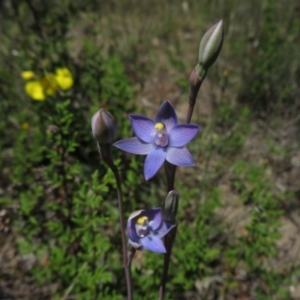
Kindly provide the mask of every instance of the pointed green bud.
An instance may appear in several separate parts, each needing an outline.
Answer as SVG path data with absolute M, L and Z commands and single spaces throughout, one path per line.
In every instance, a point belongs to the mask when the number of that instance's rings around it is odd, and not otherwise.
M 169 192 L 164 202 L 163 207 L 163 220 L 170 223 L 175 224 L 176 222 L 176 217 L 178 209 L 179 197 L 178 193 L 174 190 L 173 190 Z
M 111 114 L 107 111 L 105 109 L 101 108 L 100 110 L 93 115 L 91 122 L 92 132 L 94 137 L 99 144 L 111 144 L 113 141 L 115 137 L 116 131 L 116 124 L 115 120 Z
M 201 73 L 208 70 L 216 60 L 219 54 L 222 47 L 224 31 L 223 28 L 223 20 L 221 20 L 213 26 L 206 32 L 201 40 L 199 50 L 199 65 L 200 65 L 198 69 L 199 75 L 201 78 Z

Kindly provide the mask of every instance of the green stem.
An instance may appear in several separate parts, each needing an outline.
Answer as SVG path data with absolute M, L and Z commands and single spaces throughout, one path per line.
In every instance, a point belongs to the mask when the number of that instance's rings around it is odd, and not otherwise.
M 190 76 L 189 83 L 190 81 L 189 101 L 188 100 L 189 104 L 188 110 L 185 121 L 186 123 L 190 123 L 196 101 L 197 96 L 200 88 L 205 78 L 207 73 L 206 71 L 202 69 L 200 65 L 197 65 L 193 70 Z
M 189 83 L 190 81 L 189 101 L 189 105 L 185 121 L 186 123 L 190 123 L 192 116 L 198 93 L 204 79 L 207 73 L 199 64 L 193 70 L 190 76 Z M 175 240 L 177 231 L 177 225 L 174 229 L 165 236 L 165 242 L 166 252 L 164 255 L 164 262 L 163 269 L 159 291 L 159 300 L 163 300 L 164 299 L 166 283 L 167 283 L 168 272 L 173 244 Z M 168 192 L 174 190 L 174 186 L 176 171 L 176 166 L 171 164 L 166 161 L 164 165 L 165 166 L 165 170 L 167 181 L 167 186 Z
M 123 198 L 121 185 L 121 181 L 117 167 L 110 158 L 106 157 L 104 159 L 105 162 L 112 171 L 114 175 L 116 181 L 118 198 L 119 214 L 119 219 L 121 232 L 122 244 L 123 268 L 124 266 L 125 272 L 126 281 L 127 289 L 127 298 L 128 300 L 132 300 L 133 298 L 132 289 L 131 266 L 131 260 L 132 258 L 128 252 L 127 243 L 127 241 L 125 229 L 125 225 L 123 207 Z

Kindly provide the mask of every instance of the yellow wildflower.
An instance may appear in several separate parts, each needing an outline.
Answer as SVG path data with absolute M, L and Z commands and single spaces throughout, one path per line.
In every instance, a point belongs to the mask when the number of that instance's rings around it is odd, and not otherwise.
M 24 130 L 28 130 L 29 126 L 29 123 L 27 122 L 23 122 L 21 125 L 22 129 Z
M 40 81 L 28 81 L 30 82 L 26 83 L 25 88 L 26 93 L 33 99 L 39 101 L 44 101 L 46 97 L 44 92 L 43 87 Z
M 40 77 L 40 82 L 43 88 L 45 95 L 50 96 L 54 95 L 56 93 L 57 89 L 57 85 L 54 74 L 50 73 L 47 73 L 46 75 L 41 78 Z
M 71 72 L 66 68 L 58 68 L 57 70 L 56 68 L 55 79 L 60 89 L 65 90 L 67 90 L 71 88 L 72 87 L 74 82 L 73 79 Z
M 21 73 L 21 77 L 25 80 L 29 80 L 32 79 L 35 75 L 36 74 L 32 71 L 24 71 Z
M 25 90 L 28 95 L 33 99 L 39 101 L 43 101 L 48 96 L 52 96 L 56 93 L 58 89 L 65 90 L 70 89 L 73 85 L 73 80 L 71 72 L 66 68 L 57 68 L 55 74 L 51 73 L 47 73 L 41 77 L 37 80 L 29 81 L 25 86 Z M 29 80 L 36 75 L 31 71 L 25 71 L 21 74 L 23 78 Z

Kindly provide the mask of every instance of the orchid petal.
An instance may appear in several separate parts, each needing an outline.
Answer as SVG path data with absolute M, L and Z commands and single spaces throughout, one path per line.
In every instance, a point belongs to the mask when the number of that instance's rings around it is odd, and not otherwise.
M 138 244 L 139 242 L 139 238 L 136 232 L 135 225 L 135 220 L 137 219 L 133 218 L 135 219 L 128 220 L 127 225 L 127 231 L 128 237 L 130 242 L 134 244 Z
M 195 164 L 193 159 L 189 151 L 184 147 L 181 148 L 169 147 L 167 150 L 166 160 L 171 163 L 178 166 L 194 166 Z
M 153 231 L 154 231 L 161 226 L 162 220 L 162 209 L 160 208 L 155 208 L 150 210 L 144 211 L 144 214 L 148 217 L 149 221 L 149 225 Z
M 182 124 L 174 127 L 170 130 L 169 135 L 169 146 L 172 147 L 182 147 L 192 140 L 196 135 L 198 132 L 200 128 L 198 125 L 192 124 Z
M 156 253 L 166 253 L 166 249 L 164 245 L 164 244 L 159 237 L 149 235 L 139 240 L 141 244 L 144 248 Z
M 134 248 L 140 250 L 144 249 L 143 248 L 138 242 L 134 242 L 129 239 L 128 240 L 129 244 Z
M 165 101 L 160 107 L 157 114 L 156 119 L 156 120 L 154 121 L 163 123 L 165 125 L 168 132 L 175 126 L 178 124 L 178 121 L 176 113 L 173 107 L 170 103 L 169 101 Z
M 113 144 L 113 145 L 122 150 L 133 154 L 145 155 L 150 153 L 155 147 L 153 144 L 145 143 L 140 140 L 136 137 L 132 137 L 134 138 L 130 138 L 122 140 L 121 140 Z
M 157 147 L 149 153 L 146 158 L 144 166 L 144 175 L 146 180 L 148 180 L 154 176 L 158 171 L 164 162 L 166 157 L 166 149 L 162 147 Z
M 145 210 L 141 209 L 142 210 L 137 210 L 131 213 L 128 218 L 128 222 L 132 221 L 133 219 L 137 219 L 137 217 L 141 215 Z
M 152 143 L 154 142 L 155 132 L 155 127 L 154 129 L 155 124 L 154 121 L 144 116 L 135 114 L 134 114 L 129 115 L 129 116 L 133 130 L 139 139 L 147 143 Z

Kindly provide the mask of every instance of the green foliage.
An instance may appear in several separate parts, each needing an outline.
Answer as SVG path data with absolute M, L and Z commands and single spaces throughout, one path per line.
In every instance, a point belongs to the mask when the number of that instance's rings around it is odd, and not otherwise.
M 283 112 L 282 105 L 295 105 L 294 90 L 294 79 L 299 68 L 300 62 L 297 47 L 295 42 L 299 37 L 299 31 L 295 28 L 299 28 L 299 18 L 294 16 L 296 2 L 292 3 L 288 6 L 275 0 L 270 0 L 249 5 L 260 7 L 261 15 L 256 25 L 250 30 L 245 35 L 248 46 L 248 55 L 243 60 L 243 75 L 245 84 L 243 86 L 239 98 L 243 102 L 248 102 L 256 111 L 275 112 L 279 114 Z M 288 108 L 283 110 L 286 115 L 294 116 L 294 111 Z M 281 13 L 284 9 L 286 13 Z
M 109 287 L 115 279 L 116 272 L 122 272 L 119 262 L 120 255 L 115 244 L 120 237 L 114 238 L 116 234 L 118 216 L 116 211 L 111 205 L 115 196 L 111 191 L 115 184 L 111 173 L 102 165 L 102 175 L 97 171 L 93 172 L 92 182 L 86 180 L 82 172 L 84 165 L 73 155 L 80 145 L 78 131 L 76 131 L 75 116 L 77 112 L 72 112 L 71 101 L 67 99 L 53 105 L 53 113 L 47 116 L 42 114 L 40 118 L 45 118 L 45 128 L 49 128 L 46 135 L 38 131 L 34 132 L 38 137 L 30 146 L 34 149 L 40 149 L 40 151 L 26 151 L 29 136 L 23 138 L 23 131 L 18 138 L 18 154 L 15 158 L 15 162 L 19 167 L 14 169 L 14 181 L 20 180 L 22 188 L 19 194 L 20 208 L 19 213 L 22 218 L 21 228 L 23 235 L 30 246 L 30 241 L 34 241 L 31 248 L 41 263 L 34 267 L 33 273 L 40 284 L 51 283 L 55 278 L 59 278 L 57 290 L 57 294 L 63 294 L 70 285 L 73 292 L 83 299 L 102 299 L 109 293 Z M 21 180 L 29 170 L 36 177 L 29 180 Z M 32 162 L 38 162 L 37 168 L 32 170 Z M 25 243 L 19 244 L 22 252 Z M 101 277 L 101 287 L 97 288 L 98 284 Z M 121 295 L 124 291 L 120 290 L 116 295 Z M 104 253 L 112 253 L 108 258 Z M 25 159 L 26 164 L 22 165 Z M 76 284 L 72 285 L 75 280 Z
M 226 259 L 232 268 L 236 268 L 239 262 L 243 262 L 245 268 L 255 276 L 266 283 L 266 289 L 258 291 L 259 299 L 272 299 L 262 296 L 270 293 L 273 295 L 280 289 L 279 285 L 283 278 L 276 269 L 270 268 L 270 262 L 277 254 L 277 250 L 275 243 L 280 237 L 278 230 L 280 226 L 279 218 L 282 213 L 278 208 L 277 202 L 272 193 L 272 186 L 266 176 L 266 169 L 261 166 L 250 166 L 244 161 L 237 161 L 232 168 L 233 175 L 232 182 L 234 186 L 240 194 L 240 198 L 246 206 L 251 207 L 251 211 L 249 215 L 250 219 L 244 227 L 245 232 L 228 250 L 226 254 Z
M 17 8 L 20 12 L 19 21 L 28 14 L 32 14 L 33 18 L 26 19 L 33 24 L 32 30 L 27 27 L 22 28 L 30 38 L 28 43 L 19 33 L 17 43 L 20 50 L 17 60 L 22 69 L 31 68 L 37 73 L 42 66 L 50 72 L 57 66 L 68 66 L 72 73 L 75 83 L 71 91 L 54 95 L 41 102 L 32 101 L 23 93 L 23 86 L 16 97 L 9 88 L 2 91 L 8 100 L 4 104 L 0 114 L 9 114 L 9 118 L 1 118 L 0 127 L 2 135 L 9 127 L 9 135 L 4 136 L 8 139 L 1 140 L 1 147 L 7 147 L 8 142 L 11 153 L 10 162 L 0 159 L 3 168 L 7 168 L 8 180 L 16 186 L 16 194 L 12 197 L 19 204 L 18 217 L 15 230 L 20 233 L 17 243 L 21 255 L 33 254 L 36 262 L 31 272 L 38 285 L 55 284 L 52 297 L 59 299 L 73 294 L 79 299 L 122 299 L 126 289 L 117 283 L 123 276 L 123 270 L 121 265 L 119 228 L 114 177 L 104 164 L 99 164 L 97 148 L 90 131 L 90 118 L 95 111 L 104 106 L 112 113 L 118 122 L 119 136 L 130 136 L 129 123 L 126 119 L 126 114 L 135 109 L 130 100 L 132 96 L 122 62 L 118 56 L 112 53 L 106 58 L 102 57 L 101 52 L 90 40 L 90 36 L 85 38 L 81 61 L 76 61 L 69 55 L 68 48 L 73 41 L 60 38 L 71 20 L 65 13 L 71 3 L 61 3 L 61 11 L 56 6 L 48 7 L 46 3 L 39 7 L 39 18 L 26 3 L 20 3 Z M 128 179 L 124 183 L 135 191 L 138 182 L 136 172 L 140 165 L 135 159 L 127 163 L 124 157 L 124 161 L 128 166 Z M 55 28 L 47 25 L 56 17 L 63 18 L 64 22 L 55 23 Z M 12 83 L 13 77 L 2 71 L 1 76 Z M 31 48 L 35 50 L 34 55 L 29 55 Z M 12 105 L 14 98 L 21 99 Z M 12 30 L 19 31 L 15 25 Z M 38 32 L 42 27 L 44 32 Z
M 221 205 L 221 195 L 219 190 L 215 189 L 206 192 L 203 196 L 206 200 L 202 202 L 198 199 L 199 191 L 200 190 L 194 189 L 189 192 L 182 188 L 181 190 L 185 191 L 181 200 L 186 208 L 181 210 L 181 214 L 179 216 L 181 220 L 179 224 L 178 235 L 174 248 L 174 254 L 176 257 L 176 264 L 173 265 L 174 276 L 173 280 L 177 285 L 177 289 L 181 290 L 181 292 L 192 289 L 195 281 L 200 278 L 205 277 L 212 274 L 212 265 L 220 256 L 220 247 L 212 244 L 212 237 L 216 235 L 221 229 L 213 226 L 215 219 L 215 210 Z M 183 213 L 188 210 L 190 205 L 193 205 L 191 201 L 193 199 L 197 203 L 192 215 L 190 217 Z M 180 245 L 184 245 L 184 251 L 180 250 Z M 181 271 L 179 272 L 175 272 L 176 269 Z M 187 282 L 186 278 L 190 278 Z
M 0 150 L 0 204 L 15 209 L 13 229 L 18 253 L 21 257 L 34 256 L 33 268 L 16 270 L 18 277 L 29 276 L 35 287 L 51 286 L 50 299 L 123 299 L 126 293 L 124 273 L 121 263 L 121 242 L 114 177 L 105 164 L 100 162 L 96 144 L 92 137 L 90 126 L 91 115 L 103 106 L 117 119 L 117 139 L 131 137 L 131 128 L 126 114 L 139 111 L 132 100 L 137 85 L 142 84 L 139 76 L 149 79 L 152 75 L 156 52 L 150 47 L 151 41 L 141 45 L 140 31 L 163 47 L 163 38 L 167 40 L 166 55 L 172 69 L 170 79 L 185 95 L 189 90 L 187 65 L 191 70 L 194 65 L 185 54 L 191 44 L 198 44 L 198 40 L 188 38 L 193 18 L 182 18 L 182 7 L 167 16 L 159 34 L 142 19 L 143 29 L 135 28 L 134 22 L 123 30 L 130 32 L 132 25 L 135 36 L 122 35 L 110 19 L 116 17 L 119 2 L 113 1 L 107 7 L 98 1 L 56 1 L 15 1 L 2 12 L 6 31 L 2 38 L 0 78 Z M 240 93 L 240 99 L 251 105 L 236 105 L 224 98 L 214 106 L 210 121 L 203 125 L 201 134 L 189 148 L 198 162 L 184 174 L 181 167 L 177 173 L 176 187 L 180 194 L 180 204 L 178 216 L 178 230 L 172 255 L 166 299 L 195 299 L 203 296 L 198 285 L 218 274 L 222 279 L 222 287 L 218 288 L 217 294 L 225 299 L 239 292 L 241 282 L 235 274 L 243 273 L 257 299 L 289 299 L 288 285 L 300 276 L 296 267 L 285 275 L 272 264 L 278 257 L 277 241 L 280 237 L 280 200 L 291 197 L 276 192 L 266 166 L 257 161 L 246 160 L 243 150 L 246 141 L 253 132 L 253 107 L 268 108 L 271 102 L 293 101 L 290 79 L 298 67 L 299 59 L 291 69 L 294 61 L 288 49 L 294 53 L 296 47 L 290 46 L 298 34 L 298 18 L 291 19 L 286 45 L 276 19 L 279 5 L 276 1 L 268 0 L 262 13 L 264 20 L 252 41 L 259 40 L 259 47 L 249 51 L 249 57 L 244 52 L 246 41 L 228 44 L 235 53 L 236 63 L 243 66 L 246 86 Z M 125 218 L 133 210 L 158 206 L 166 195 L 163 177 L 144 183 L 142 173 L 142 159 L 113 149 L 116 164 L 121 173 L 124 196 Z M 74 85 L 69 91 L 57 93 L 40 102 L 30 99 L 24 91 L 24 83 L 20 78 L 20 72 L 29 69 L 41 74 L 52 72 L 58 67 L 67 67 L 73 75 Z M 135 299 L 156 299 L 163 263 L 163 256 L 147 252 L 138 252 L 133 261 L 132 270 Z M 234 219 L 225 219 L 220 212 L 229 204 L 225 200 L 224 185 L 237 197 L 238 206 L 246 215 L 242 228 L 238 228 Z M 265 141 L 269 153 L 287 158 L 288 152 L 270 138 Z M 176 18 L 188 23 L 184 45 L 173 23 Z M 112 22 L 111 40 L 99 39 L 99 35 L 107 30 L 99 25 Z M 201 11 L 195 2 L 184 1 L 185 11 Z M 144 54 L 152 51 L 154 59 L 148 64 Z M 132 1 L 133 11 L 146 4 Z M 179 37 L 172 47 L 171 34 Z M 160 1 L 151 4 L 161 9 Z M 121 3 L 128 14 L 127 2 Z M 102 14 L 101 24 L 95 11 Z M 224 13 L 231 13 L 227 6 Z M 217 0 L 211 6 L 217 8 Z M 166 2 L 166 10 L 172 3 Z M 2 186 L 8 187 L 3 193 Z

